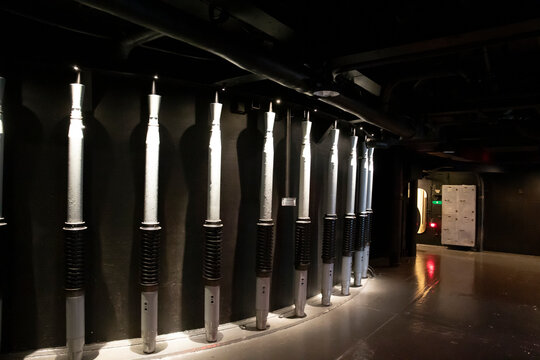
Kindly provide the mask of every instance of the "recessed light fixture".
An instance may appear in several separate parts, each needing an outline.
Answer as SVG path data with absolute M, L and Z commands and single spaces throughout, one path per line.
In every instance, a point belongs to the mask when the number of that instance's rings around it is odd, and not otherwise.
M 332 90 L 318 90 L 313 93 L 315 96 L 324 98 L 331 97 L 335 97 L 340 95 L 340 93 L 336 91 Z
M 280 99 L 276 99 L 276 104 L 280 104 L 281 102 L 281 100 Z

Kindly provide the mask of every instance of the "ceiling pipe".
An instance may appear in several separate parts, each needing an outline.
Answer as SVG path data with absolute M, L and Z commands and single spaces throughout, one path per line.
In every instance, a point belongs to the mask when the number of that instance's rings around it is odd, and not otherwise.
M 245 70 L 255 74 L 260 75 L 281 85 L 309 96 L 314 96 L 315 91 L 320 90 L 325 81 L 314 77 L 304 68 L 297 68 L 260 49 L 248 45 L 248 39 L 238 37 L 234 38 L 202 21 L 194 18 L 181 12 L 175 7 L 166 3 L 149 0 L 76 0 L 77 2 L 102 11 L 189 44 L 218 56 Z M 319 98 L 325 102 L 351 114 L 364 118 L 368 122 L 404 138 L 413 137 L 414 129 L 392 117 L 369 107 L 343 95 L 331 98 Z

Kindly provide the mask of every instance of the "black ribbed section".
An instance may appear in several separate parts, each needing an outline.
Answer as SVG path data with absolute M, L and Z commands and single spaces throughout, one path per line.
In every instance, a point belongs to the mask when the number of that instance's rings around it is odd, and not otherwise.
M 360 251 L 364 249 L 367 229 L 367 215 L 366 213 L 362 213 L 357 216 L 357 235 L 355 239 L 354 250 L 356 251 Z
M 257 224 L 256 262 L 256 271 L 257 277 L 268 277 L 271 275 L 272 271 L 274 248 L 274 225 L 273 221 L 264 222 L 262 221 Z
M 323 263 L 330 264 L 335 263 L 335 257 L 336 241 L 335 237 L 336 229 L 336 225 L 337 215 L 326 215 L 324 219 L 323 229 L 322 250 L 322 257 Z
M 144 286 L 154 286 L 158 285 L 159 279 L 159 253 L 160 243 L 161 227 L 158 225 L 149 225 L 143 224 L 140 228 L 142 236 L 141 249 L 140 280 L 140 284 Z
M 343 237 L 342 256 L 352 256 L 352 253 L 355 240 L 356 232 L 356 217 L 353 215 L 346 215 L 344 219 L 344 228 Z
M 64 230 L 65 242 L 64 250 L 65 254 L 65 290 L 82 290 L 84 287 L 84 236 L 87 228 L 83 223 L 78 224 L 68 224 L 62 229 Z
M 373 212 L 371 211 L 367 213 L 367 218 L 365 243 L 371 243 L 372 238 L 373 222 Z
M 311 231 L 311 220 L 307 219 L 299 219 L 296 221 L 295 236 L 295 268 L 298 270 L 306 270 L 310 264 Z
M 206 221 L 203 226 L 205 231 L 205 236 L 203 260 L 203 279 L 211 281 L 216 281 L 221 279 L 222 244 L 222 234 L 223 224 L 219 221 Z

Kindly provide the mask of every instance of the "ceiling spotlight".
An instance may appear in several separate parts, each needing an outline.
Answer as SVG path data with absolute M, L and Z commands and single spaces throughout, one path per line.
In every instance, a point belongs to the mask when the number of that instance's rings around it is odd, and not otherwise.
M 317 109 L 316 108 L 312 111 L 317 112 Z
M 280 99 L 276 99 L 276 104 L 281 104 L 281 100 Z
M 324 98 L 331 97 L 335 97 L 340 95 L 340 93 L 336 91 L 332 90 L 317 90 L 319 91 L 315 91 L 314 94 L 315 96 Z
M 73 70 L 78 71 L 80 71 L 79 67 L 76 65 L 74 65 L 73 68 Z
M 156 80 L 158 79 L 158 75 L 156 73 L 156 76 L 155 74 L 153 78 Z
M 224 87 L 220 90 L 225 91 L 227 89 Z

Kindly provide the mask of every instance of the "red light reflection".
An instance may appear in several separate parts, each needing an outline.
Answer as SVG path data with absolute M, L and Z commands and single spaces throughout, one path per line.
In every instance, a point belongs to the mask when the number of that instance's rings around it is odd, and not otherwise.
M 429 226 L 432 228 L 434 228 L 438 225 L 436 223 L 432 222 L 430 222 Z
M 434 275 L 435 269 L 435 264 L 433 260 L 434 259 L 428 259 L 426 263 L 426 267 L 429 278 L 432 279 Z

